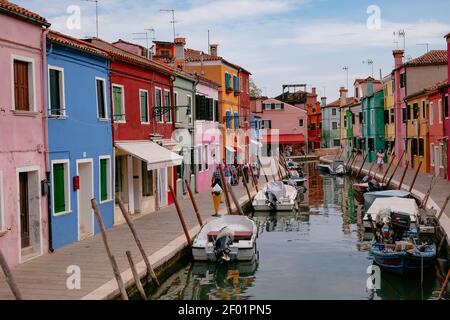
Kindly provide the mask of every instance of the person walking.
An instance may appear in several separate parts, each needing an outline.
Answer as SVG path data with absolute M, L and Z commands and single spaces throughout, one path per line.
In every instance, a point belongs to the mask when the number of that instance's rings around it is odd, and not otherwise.
M 217 166 L 213 174 L 211 184 L 211 186 L 213 189 L 216 184 L 220 186 L 223 190 L 223 188 L 221 180 L 220 171 L 218 166 Z
M 380 149 L 376 155 L 376 160 L 378 167 L 378 171 L 379 173 L 383 173 L 384 171 L 383 165 L 384 163 L 384 152 L 381 150 Z
M 231 173 L 230 167 L 231 166 L 227 165 L 226 164 L 224 174 L 226 182 L 230 184 L 231 184 L 231 178 L 232 174 Z
M 249 168 L 247 163 L 245 163 L 242 170 L 243 170 L 243 178 L 248 185 L 249 182 Z

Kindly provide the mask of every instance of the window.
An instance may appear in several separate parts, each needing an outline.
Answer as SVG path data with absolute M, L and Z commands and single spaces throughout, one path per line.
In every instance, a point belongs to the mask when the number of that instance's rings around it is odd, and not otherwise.
M 395 121 L 395 111 L 392 107 L 392 109 L 390 109 L 390 122 L 392 125 Z
M 355 89 L 355 97 L 358 98 L 359 98 L 359 89 L 357 86 Z
M 363 113 L 361 112 L 359 112 L 359 123 L 362 124 L 363 122 Z
M 434 106 L 433 102 L 430 102 L 429 107 L 429 124 L 432 125 L 434 124 Z
M 226 127 L 227 129 L 231 129 L 232 127 L 232 115 L 231 111 L 226 111 Z
M 231 75 L 229 73 L 225 73 L 225 80 L 226 88 L 227 90 L 232 89 L 231 84 Z
M 419 155 L 418 154 L 418 142 L 417 140 L 419 139 L 414 138 L 412 139 L 411 140 L 411 151 L 413 156 Z
M 446 163 L 446 156 L 444 150 L 444 145 L 442 144 L 440 144 L 440 151 L 439 149 L 440 157 L 440 168 L 444 168 L 444 163 Z
M 197 156 L 198 166 L 198 172 L 201 172 L 203 170 L 202 165 L 202 147 L 201 145 L 197 147 L 197 152 L 198 152 Z
M 165 121 L 171 123 L 172 121 L 171 110 L 171 106 L 170 91 L 165 90 L 164 92 L 165 108 L 166 106 L 165 113 Z
M 58 215 L 63 214 L 70 212 L 70 197 L 69 164 L 69 160 L 57 160 L 52 162 L 52 184 L 53 206 L 53 211 L 54 215 Z
M 400 87 L 403 88 L 406 86 L 406 73 L 404 72 L 405 73 L 401 73 L 400 76 Z
M 336 109 L 337 108 L 332 108 L 332 115 L 335 116 L 337 114 Z
M 407 114 L 406 107 L 402 107 L 402 122 L 405 123 L 407 122 Z
M 4 231 L 5 230 L 4 217 L 4 198 L 3 175 L 1 170 L 0 172 L 0 232 Z
M 334 139 L 333 142 L 333 146 L 335 147 L 339 147 L 340 145 L 340 140 L 338 139 Z
M 411 120 L 411 106 L 409 105 L 407 105 L 407 119 L 408 121 Z
M 106 102 L 106 95 L 105 80 L 100 78 L 96 78 L 96 84 L 97 102 L 98 118 L 102 119 L 106 119 L 107 117 Z
M 418 103 L 414 103 L 413 106 L 413 119 L 418 119 L 419 117 L 419 110 Z
M 144 197 L 148 197 L 153 196 L 153 170 L 148 170 L 147 167 L 147 162 L 143 161 L 142 161 L 141 165 L 142 185 L 142 196 Z M 180 167 L 182 166 L 178 166 L 176 167 Z
M 386 110 L 385 108 L 384 113 L 384 123 L 385 125 L 389 124 L 389 110 Z
M 240 91 L 239 90 L 239 80 L 237 76 L 233 76 L 233 90 L 236 92 Z
M 113 117 L 115 122 L 125 122 L 125 108 L 124 91 L 124 87 L 120 85 L 112 85 L 113 113 L 114 111 Z
M 444 100 L 444 114 L 445 118 L 448 118 L 449 116 L 449 110 L 448 95 L 445 95 Z
M 162 93 L 161 89 L 157 88 L 155 90 L 155 105 L 157 113 L 157 121 L 159 122 L 163 122 L 163 113 L 161 108 L 162 106 Z
M 375 119 L 374 115 L 374 111 L 372 108 L 370 111 L 370 118 L 371 116 L 370 120 L 370 124 L 373 125 L 374 125 L 374 117 Z
M 334 130 L 338 129 L 338 123 L 336 122 L 332 122 L 332 129 Z
M 344 128 L 347 128 L 347 117 L 344 117 Z M 315 127 L 314 125 L 314 129 L 311 130 L 314 130 L 315 128 Z
M 124 183 L 125 183 L 123 174 L 125 166 L 124 163 L 126 163 L 126 156 L 116 156 L 115 159 L 115 189 L 114 189 L 116 194 L 115 199 L 117 204 L 119 198 L 123 199 L 123 191 Z
M 48 82 L 49 92 L 49 116 L 65 116 L 64 88 L 64 69 L 60 68 L 54 67 L 49 66 Z
M 374 138 L 369 138 L 368 141 L 368 146 L 369 152 L 375 151 L 374 150 Z
M 208 145 L 205 145 L 204 147 L 205 151 L 204 149 L 205 157 L 205 170 L 208 170 L 209 168 L 209 160 Z
M 426 105 L 424 100 L 423 99 L 421 108 L 422 114 L 422 119 L 426 119 Z
M 187 105 L 186 114 L 187 114 L 189 119 L 189 123 L 192 123 L 192 96 L 188 95 L 186 97 L 187 101 Z
M 418 146 L 419 156 L 422 156 L 423 157 L 425 153 L 424 148 L 424 139 L 420 138 L 419 140 L 418 138 Z
M 281 110 L 282 108 L 282 104 L 280 103 L 276 103 L 275 106 L 275 110 Z
M 178 93 L 174 91 L 174 101 L 175 111 L 175 122 L 180 122 L 181 116 L 181 110 L 182 109 L 178 108 Z
M 303 127 L 304 125 L 304 119 L 299 119 L 299 127 Z
M 140 108 L 140 115 L 141 123 L 149 123 L 149 119 L 148 100 L 148 91 L 144 90 L 139 90 Z
M 195 172 L 195 160 L 194 162 L 195 156 L 195 148 L 193 147 L 191 148 L 190 149 L 190 170 L 191 174 L 194 174 Z
M 234 113 L 234 128 L 237 129 L 240 127 L 240 122 L 239 115 L 238 113 Z
M 261 123 L 261 129 L 271 129 L 271 120 L 262 120 Z
M 316 125 L 317 124 L 313 123 L 311 124 L 309 129 L 312 130 L 316 130 Z
M 34 71 L 34 60 L 26 57 L 21 57 L 13 56 L 12 67 L 13 77 L 14 81 L 12 82 L 13 86 L 14 95 L 13 96 L 13 108 L 18 111 L 35 111 L 35 94 Z
M 441 98 L 438 102 L 438 118 L 439 123 L 442 123 L 443 119 L 442 108 L 442 102 Z
M 214 121 L 218 122 L 219 120 L 219 105 L 217 100 L 214 100 Z
M 112 199 L 111 190 L 111 161 L 109 156 L 101 156 L 99 161 L 100 165 L 100 203 L 108 201 Z

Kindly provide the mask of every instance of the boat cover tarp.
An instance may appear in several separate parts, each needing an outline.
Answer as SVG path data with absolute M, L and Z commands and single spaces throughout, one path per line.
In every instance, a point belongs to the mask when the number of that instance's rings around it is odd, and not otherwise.
M 389 209 L 390 211 L 403 213 L 407 214 L 411 216 L 418 214 L 418 207 L 416 203 L 415 199 L 409 198 L 389 197 L 391 198 L 377 198 L 370 207 L 367 211 L 367 214 L 371 214 L 374 219 L 377 214 L 383 209 Z
M 281 199 L 285 197 L 286 195 L 286 188 L 282 181 L 271 181 L 266 184 L 266 191 L 271 192 L 275 195 L 277 199 Z

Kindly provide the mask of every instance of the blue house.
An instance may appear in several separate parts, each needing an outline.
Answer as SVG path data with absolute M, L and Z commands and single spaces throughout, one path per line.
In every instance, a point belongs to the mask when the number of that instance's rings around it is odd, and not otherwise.
M 82 41 L 51 31 L 47 37 L 47 79 L 48 141 L 50 172 L 50 198 L 49 202 L 51 239 L 53 249 L 81 240 L 98 232 L 99 228 L 91 207 L 91 199 L 96 198 L 106 228 L 112 227 L 114 218 L 113 171 L 113 162 L 112 129 L 109 108 L 110 102 L 109 87 L 109 59 L 107 54 Z

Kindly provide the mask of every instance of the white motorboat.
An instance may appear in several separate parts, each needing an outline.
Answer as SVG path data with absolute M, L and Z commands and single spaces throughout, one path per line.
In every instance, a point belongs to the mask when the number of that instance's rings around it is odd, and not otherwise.
M 333 175 L 341 175 L 346 174 L 346 172 L 345 165 L 343 160 L 336 159 L 330 164 L 325 163 L 321 163 L 317 166 L 319 166 L 319 170 Z
M 364 204 L 365 208 L 370 208 L 376 199 L 381 198 L 389 198 L 393 197 L 402 198 L 407 198 L 410 196 L 410 192 L 403 190 L 385 190 L 381 191 L 367 192 L 363 194 L 364 200 Z
M 253 200 L 252 204 L 255 211 L 266 211 L 270 210 L 283 211 L 292 211 L 295 207 L 298 194 L 298 190 L 292 186 L 283 184 L 283 182 L 279 181 L 271 181 L 264 186 L 256 195 Z
M 215 218 L 203 226 L 197 236 L 193 241 L 192 250 L 194 260 L 201 261 L 216 261 L 220 262 L 227 261 L 249 261 L 255 258 L 257 252 L 256 247 L 257 227 L 254 221 L 245 216 L 231 215 L 227 215 L 221 217 Z
M 389 197 L 391 198 L 376 198 L 373 203 L 367 211 L 363 218 L 363 225 L 366 232 L 372 231 L 372 227 L 368 215 L 370 214 L 372 220 L 376 222 L 378 214 L 385 210 L 392 212 L 402 213 L 409 215 L 411 220 L 411 225 L 417 224 L 418 219 L 419 209 L 415 200 L 411 198 Z

